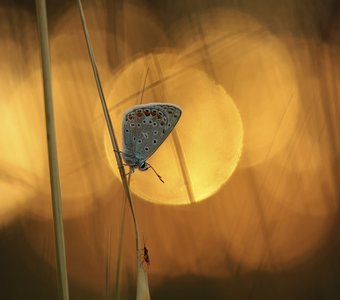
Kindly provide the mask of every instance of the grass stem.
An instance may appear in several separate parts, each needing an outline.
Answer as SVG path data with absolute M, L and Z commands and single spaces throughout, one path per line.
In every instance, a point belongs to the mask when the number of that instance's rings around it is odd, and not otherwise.
M 127 200 L 125 196 L 124 199 L 121 214 L 121 218 L 119 226 L 120 231 L 119 234 L 118 248 L 117 255 L 116 274 L 115 295 L 115 300 L 120 300 L 120 273 L 122 258 L 123 240 L 124 236 L 125 218 L 126 206 Z M 128 186 L 130 186 L 131 173 L 128 176 Z
M 58 287 L 58 291 L 59 299 L 65 300 L 69 299 L 67 271 L 63 225 L 62 208 L 60 187 L 57 150 L 55 124 L 54 117 L 52 92 L 51 73 L 49 49 L 48 36 L 48 30 L 46 6 L 45 0 L 36 0 L 36 6 L 37 20 L 41 50 L 42 70 L 44 94 L 44 99 L 46 126 L 48 151 L 49 166 L 53 216 L 55 239 L 56 252 Z
M 91 63 L 96 83 L 105 119 L 109 133 L 114 153 L 116 159 L 122 182 L 125 194 L 128 200 L 133 219 L 134 227 L 135 231 L 136 253 L 137 277 L 137 299 L 149 299 L 149 290 L 147 281 L 145 281 L 146 275 L 143 268 L 139 262 L 139 254 L 141 250 L 138 225 L 135 211 L 132 199 L 123 164 L 117 140 L 114 131 L 104 95 L 98 71 L 95 60 L 93 49 L 91 44 L 81 0 L 78 0 L 78 4 L 81 18 L 81 21 Z

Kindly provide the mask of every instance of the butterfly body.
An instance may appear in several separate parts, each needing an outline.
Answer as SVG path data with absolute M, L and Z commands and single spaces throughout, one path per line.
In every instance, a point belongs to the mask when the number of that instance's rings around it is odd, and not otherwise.
M 181 109 L 176 105 L 167 103 L 150 103 L 148 104 L 138 105 L 126 111 L 123 117 L 123 151 L 122 155 L 125 162 L 130 168 L 131 174 L 137 168 L 142 171 L 147 170 L 150 166 L 146 161 L 159 147 L 164 141 L 166 139 L 177 123 L 182 113 Z

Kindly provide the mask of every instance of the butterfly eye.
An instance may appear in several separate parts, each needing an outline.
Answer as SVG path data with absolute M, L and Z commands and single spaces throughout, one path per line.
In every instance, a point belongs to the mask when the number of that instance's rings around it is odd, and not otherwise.
M 153 127 L 156 127 L 157 126 L 157 122 L 154 122 L 153 125 Z
M 146 120 L 143 120 L 142 123 L 145 124 L 146 122 Z
M 128 133 L 129 131 L 129 129 L 126 129 L 125 132 Z
M 134 127 L 135 125 L 136 124 L 132 123 L 131 122 L 130 127 Z
M 157 142 L 157 140 L 155 138 L 153 141 L 153 144 L 156 144 Z
M 149 148 L 147 147 L 144 148 L 145 151 L 149 151 Z
M 139 123 L 138 122 L 137 127 L 141 127 L 141 124 Z
M 149 168 L 149 164 L 148 166 L 144 161 L 139 167 L 140 170 L 143 171 L 147 170 Z
M 137 144 L 141 144 L 142 142 L 143 141 L 139 139 L 137 142 L 139 143 Z
M 154 135 L 157 135 L 158 133 L 157 129 L 156 131 L 155 129 L 153 132 Z

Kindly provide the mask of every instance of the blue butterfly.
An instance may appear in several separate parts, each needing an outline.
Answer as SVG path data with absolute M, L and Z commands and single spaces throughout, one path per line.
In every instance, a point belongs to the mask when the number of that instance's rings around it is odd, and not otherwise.
M 182 114 L 182 110 L 177 105 L 166 103 L 150 103 L 148 104 L 138 105 L 126 111 L 123 117 L 123 149 L 122 156 L 127 165 L 130 167 L 130 173 L 133 173 L 135 168 L 137 168 L 142 171 L 145 171 L 151 167 L 153 169 L 146 161 L 160 146 L 168 136 L 174 128 Z M 156 173 L 161 180 L 160 176 Z

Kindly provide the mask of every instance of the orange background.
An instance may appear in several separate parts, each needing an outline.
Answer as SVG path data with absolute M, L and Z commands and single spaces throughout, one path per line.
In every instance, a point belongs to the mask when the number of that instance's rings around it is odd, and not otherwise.
M 340 54 L 339 50 L 340 8 L 336 1 L 253 1 L 84 1 L 84 7 L 99 70 L 114 126 L 121 141 L 121 120 L 124 110 L 138 103 L 146 80 L 142 102 L 172 102 L 183 108 L 183 114 L 174 132 L 149 161 L 165 180 L 163 185 L 151 171 L 134 173 L 131 184 L 139 225 L 150 253 L 149 284 L 152 299 L 312 299 L 336 299 L 340 298 L 339 223 L 339 182 Z M 49 21 L 53 88 L 69 282 L 71 299 L 113 299 L 117 250 L 123 203 L 123 192 L 107 133 L 81 27 L 77 5 L 70 1 L 47 1 Z M 0 279 L 2 299 L 57 299 L 55 259 L 39 49 L 34 5 L 24 1 L 3 1 L 0 5 Z M 126 210 L 121 281 L 124 299 L 134 299 L 135 271 L 134 239 L 130 211 Z

